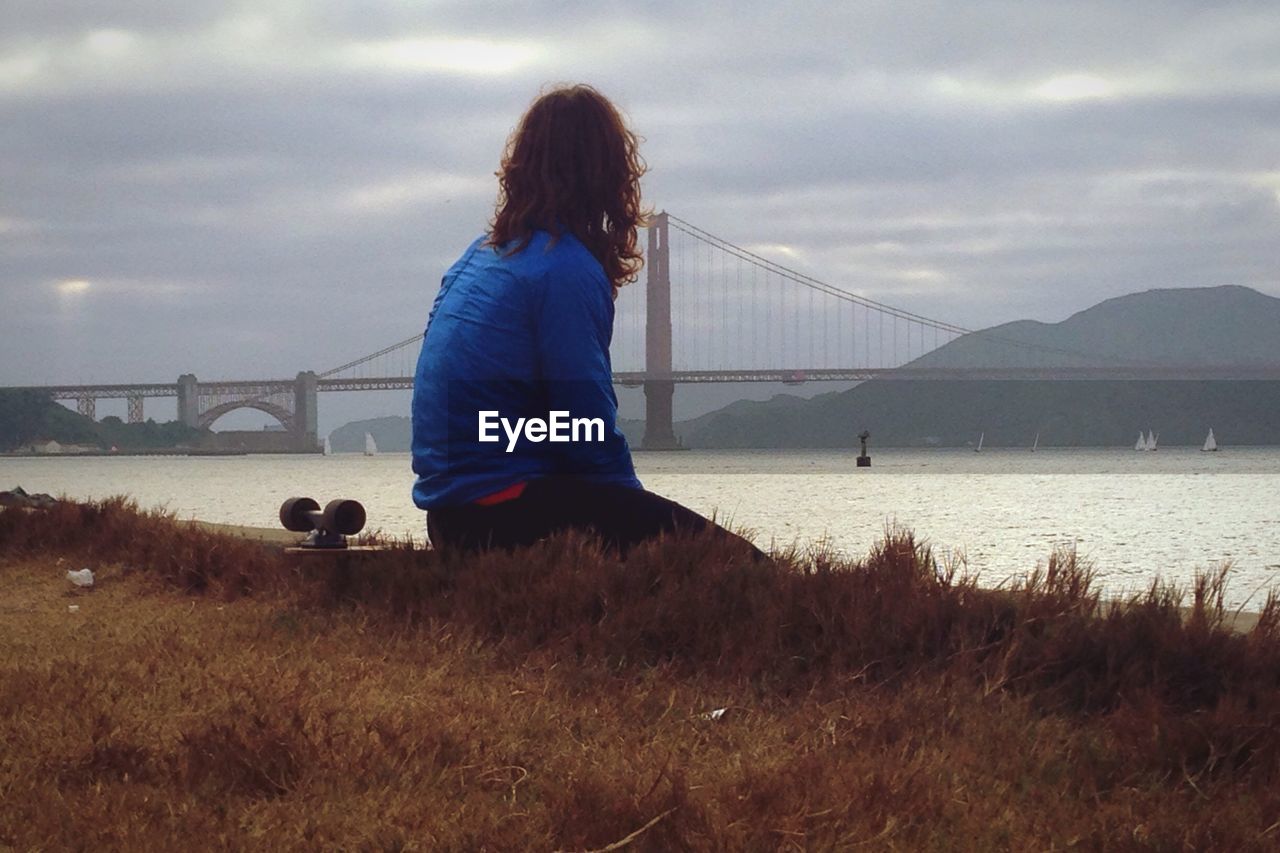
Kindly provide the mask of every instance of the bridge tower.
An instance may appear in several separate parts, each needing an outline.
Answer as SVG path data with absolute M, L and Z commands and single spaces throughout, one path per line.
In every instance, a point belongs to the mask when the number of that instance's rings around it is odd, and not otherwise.
M 185 425 L 192 428 L 199 428 L 199 388 L 196 376 L 192 374 L 183 374 L 177 380 L 177 398 L 178 420 Z
M 675 384 L 670 378 L 672 371 L 672 340 L 670 254 L 668 239 L 668 215 L 660 211 L 648 228 L 648 249 L 646 261 L 646 343 L 644 391 L 646 403 L 646 417 L 642 448 L 646 450 L 671 450 L 679 447 L 674 431 L 672 404 Z
M 318 419 L 317 415 L 318 405 L 317 393 L 318 389 L 318 377 L 314 371 L 304 371 L 297 374 L 294 385 L 294 424 L 296 449 L 305 452 L 314 452 L 318 447 Z

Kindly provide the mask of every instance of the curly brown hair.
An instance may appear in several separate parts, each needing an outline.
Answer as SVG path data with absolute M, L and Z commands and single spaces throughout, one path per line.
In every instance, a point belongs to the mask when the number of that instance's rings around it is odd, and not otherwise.
M 545 230 L 557 238 L 564 229 L 575 235 L 601 264 L 614 289 L 635 279 L 643 264 L 636 233 L 648 214 L 642 209 L 639 179 L 646 171 L 635 134 L 627 128 L 616 106 L 588 84 L 554 88 L 534 100 L 508 141 L 499 172 L 499 197 L 488 241 L 497 247 L 513 244 L 508 251 L 517 252 L 527 247 L 535 230 Z

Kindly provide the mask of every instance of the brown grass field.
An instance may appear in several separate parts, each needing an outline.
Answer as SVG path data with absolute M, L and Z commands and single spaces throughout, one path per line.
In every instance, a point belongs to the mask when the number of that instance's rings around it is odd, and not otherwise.
M 1068 555 L 1056 555 L 1017 588 L 992 593 L 940 568 L 908 534 L 893 533 L 864 560 L 848 564 L 820 554 L 783 556 L 763 567 L 706 539 L 661 542 L 619 563 L 580 538 L 563 537 L 522 552 L 453 560 L 404 546 L 367 558 L 290 558 L 270 546 L 113 502 L 0 512 L 0 849 L 593 850 L 1258 850 L 1280 847 L 1280 603 L 1271 598 L 1248 633 L 1231 630 L 1220 601 L 1226 570 L 1199 577 L 1185 597 L 1161 585 L 1117 608 L 1101 604 L 1086 570 Z M 99 575 L 93 591 L 74 591 L 63 571 L 88 565 Z

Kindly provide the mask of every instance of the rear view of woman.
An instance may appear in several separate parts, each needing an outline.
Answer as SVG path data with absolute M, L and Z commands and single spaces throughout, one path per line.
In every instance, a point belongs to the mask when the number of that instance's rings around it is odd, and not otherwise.
M 635 279 L 642 264 L 636 236 L 642 217 L 639 180 L 644 170 L 634 137 L 611 102 L 589 86 L 573 86 L 553 90 L 534 101 L 511 136 L 499 173 L 499 200 L 490 231 L 473 242 L 445 274 L 429 318 L 417 367 L 413 403 L 414 501 L 427 512 L 429 538 L 438 549 L 520 546 L 567 528 L 589 530 L 622 553 L 640 541 L 676 530 L 701 531 L 712 525 L 701 515 L 641 488 L 626 441 L 619 429 L 609 352 L 618 287 Z

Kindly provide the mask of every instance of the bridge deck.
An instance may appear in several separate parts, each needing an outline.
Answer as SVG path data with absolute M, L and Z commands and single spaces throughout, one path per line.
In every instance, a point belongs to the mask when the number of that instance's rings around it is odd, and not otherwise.
M 1203 381 L 1280 380 L 1280 365 L 1246 366 L 1046 368 L 969 368 L 957 369 L 923 368 L 862 369 L 675 371 L 668 374 L 652 374 L 641 371 L 613 373 L 614 383 L 628 387 L 641 385 L 647 381 L 668 381 L 679 384 L 738 382 L 781 382 L 791 384 L 811 382 L 883 380 L 1024 381 L 1032 380 L 1079 381 L 1115 380 L 1134 381 L 1180 380 Z M 413 384 L 413 377 L 377 377 L 373 378 L 327 378 L 318 380 L 318 391 L 351 391 L 409 389 Z
M 1280 365 L 1150 366 L 1043 368 L 852 368 L 673 371 L 662 375 L 635 370 L 614 372 L 614 382 L 624 386 L 638 386 L 647 381 L 667 381 L 679 384 L 739 382 L 779 382 L 797 384 L 809 382 L 891 380 L 1013 381 L 1017 380 L 1066 381 L 1112 380 L 1133 381 L 1217 381 L 1280 380 Z M 2 390 L 36 390 L 48 393 L 55 399 L 154 397 L 177 397 L 179 386 L 175 383 L 111 384 L 9 387 Z M 266 380 L 223 380 L 198 383 L 201 394 L 246 395 L 293 393 L 295 379 L 270 379 Z M 353 378 L 317 378 L 317 390 L 326 392 L 412 389 L 413 376 L 389 376 Z

